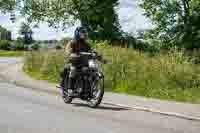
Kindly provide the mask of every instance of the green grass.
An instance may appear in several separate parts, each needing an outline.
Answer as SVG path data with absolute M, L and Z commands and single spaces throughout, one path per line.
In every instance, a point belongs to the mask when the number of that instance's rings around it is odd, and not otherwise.
M 102 65 L 102 68 L 105 74 L 105 84 L 108 92 L 109 91 L 134 95 L 163 99 L 186 102 L 196 103 L 200 103 L 200 66 L 196 65 L 189 61 L 187 57 L 182 52 L 174 51 L 170 51 L 164 54 L 158 54 L 153 56 L 147 53 L 130 49 L 121 48 L 117 47 L 102 46 L 98 47 L 98 51 L 104 55 L 104 57 L 110 62 L 106 65 Z M 59 83 L 59 72 L 63 67 L 64 59 L 62 50 L 42 50 L 37 52 L 33 52 L 28 56 L 24 69 L 29 75 L 38 79 L 43 79 L 48 80 L 55 83 Z
M 0 50 L 0 57 L 21 57 L 26 56 L 28 52 L 24 51 L 10 51 Z

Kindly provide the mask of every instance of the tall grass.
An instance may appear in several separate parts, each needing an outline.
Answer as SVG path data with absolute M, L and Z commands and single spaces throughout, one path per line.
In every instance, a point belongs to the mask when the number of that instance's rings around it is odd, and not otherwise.
M 165 54 L 159 54 L 152 56 L 147 53 L 130 49 L 116 47 L 106 46 L 102 44 L 97 48 L 99 52 L 103 54 L 104 58 L 105 58 L 110 62 L 106 65 L 101 65 L 105 75 L 105 84 L 108 91 L 111 91 L 135 95 L 158 98 L 163 99 L 167 99 L 179 101 L 186 101 L 196 103 L 200 103 L 200 66 L 194 64 L 185 56 L 183 51 L 177 51 L 175 50 L 166 52 Z M 42 50 L 38 52 L 34 52 L 28 56 L 24 68 L 25 71 L 36 78 L 49 80 L 53 82 L 59 82 L 59 72 L 63 67 L 64 59 L 62 50 Z
M 38 79 L 42 79 L 47 80 L 54 82 L 59 82 L 60 75 L 60 71 L 62 70 L 64 63 L 64 59 L 63 52 L 62 50 L 56 51 L 58 50 L 46 49 L 41 49 L 38 51 L 33 51 L 26 57 L 26 61 L 24 67 L 24 71 L 36 78 Z

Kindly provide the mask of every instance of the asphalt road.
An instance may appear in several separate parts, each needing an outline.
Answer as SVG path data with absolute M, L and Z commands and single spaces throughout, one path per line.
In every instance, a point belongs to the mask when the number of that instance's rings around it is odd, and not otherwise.
M 126 109 L 115 106 L 106 105 L 102 105 L 97 109 L 92 109 L 88 107 L 86 103 L 75 100 L 73 104 L 67 105 L 62 101 L 61 97 L 45 93 L 34 91 L 30 89 L 14 86 L 16 85 L 9 84 L 4 81 L 0 80 L 0 133 L 67 133 L 132 133 L 195 133 L 199 133 L 200 129 L 200 122 L 194 121 L 190 121 L 182 119 L 171 117 L 164 116 L 157 114 Z

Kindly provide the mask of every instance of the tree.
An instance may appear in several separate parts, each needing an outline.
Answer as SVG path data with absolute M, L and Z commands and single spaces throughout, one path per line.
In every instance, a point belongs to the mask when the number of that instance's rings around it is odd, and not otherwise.
M 9 41 L 5 40 L 0 40 L 0 49 L 5 50 L 10 50 L 11 46 L 11 43 Z
M 80 1 L 78 2 L 80 3 L 82 2 L 82 4 L 78 5 L 78 3 L 75 4 L 79 10 L 80 19 L 82 23 L 82 25 L 88 27 L 88 28 L 90 31 L 90 35 L 95 39 L 99 38 L 102 39 L 109 39 L 118 37 L 118 35 L 120 32 L 120 25 L 118 20 L 118 16 L 116 13 L 114 8 L 118 6 L 118 0 L 89 0 L 88 4 L 86 7 L 88 8 L 85 8 L 81 5 L 84 5 L 84 1 Z
M 15 5 L 15 0 L 0 0 L 0 11 L 1 11 L 5 13 L 5 12 L 9 12 L 13 10 Z
M 23 34 L 24 39 L 24 43 L 26 44 L 30 44 L 33 43 L 33 37 L 32 39 L 33 32 L 29 24 L 27 23 L 22 23 L 20 29 L 20 31 L 19 31 L 22 36 Z
M 15 50 L 25 50 L 25 48 L 24 39 L 20 37 L 19 36 L 16 40 L 15 44 L 13 48 Z
M 191 48 L 200 48 L 200 45 L 197 44 L 200 43 L 200 39 L 198 36 L 199 32 L 199 22 L 200 24 L 199 16 L 200 12 L 199 10 L 200 6 L 200 2 L 196 0 L 143 0 L 143 3 L 140 5 L 144 8 L 145 12 L 145 15 L 153 21 L 156 27 L 152 30 L 149 32 L 153 35 L 149 35 L 153 38 L 150 39 L 158 40 L 161 42 L 160 43 L 172 45 L 176 45 L 180 47 Z
M 16 1 L 21 1 L 19 0 L 0 0 L 0 12 L 6 13 L 10 13 L 10 18 L 13 23 L 15 20 L 15 14 L 13 12 L 16 6 Z
M 105 39 L 116 38 L 120 35 L 121 31 L 120 30 L 120 25 L 118 19 L 118 15 L 116 14 L 115 7 L 117 7 L 119 3 L 118 0 L 89 0 L 85 1 L 81 0 L 29 0 L 5 0 L 2 2 L 0 2 L 0 10 L 5 11 L 12 11 L 15 7 L 27 18 L 28 22 L 33 22 L 37 25 L 40 21 L 45 21 L 49 23 L 49 26 L 57 28 L 61 26 L 64 30 L 66 27 L 66 25 L 70 25 L 74 24 L 74 21 L 79 20 L 83 26 L 86 26 L 89 30 L 89 32 L 92 38 L 96 39 L 97 38 Z M 14 21 L 15 19 L 14 15 L 11 15 L 11 20 Z M 23 4 L 19 3 L 23 2 Z
M 12 38 L 11 33 L 11 32 L 1 26 L 0 27 L 0 40 L 6 40 L 11 41 Z
M 120 31 L 120 26 L 118 20 L 118 16 L 116 13 L 115 9 L 118 5 L 118 0 L 89 0 L 85 1 L 81 0 L 52 0 L 48 1 L 44 0 L 24 0 L 23 13 L 27 18 L 29 22 L 35 22 L 46 21 L 48 22 L 50 27 L 51 26 L 55 27 L 62 26 L 63 28 L 67 28 L 64 26 L 75 23 L 74 22 L 74 21 L 79 20 L 83 26 L 86 26 L 89 30 L 90 35 L 95 38 L 96 37 L 100 36 L 104 39 L 111 38 L 116 36 L 119 35 Z

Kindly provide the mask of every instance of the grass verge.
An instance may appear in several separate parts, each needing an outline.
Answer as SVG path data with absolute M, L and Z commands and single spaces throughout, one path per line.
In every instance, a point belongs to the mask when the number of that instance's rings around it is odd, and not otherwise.
M 0 50 L 0 57 L 23 57 L 27 55 L 29 53 L 26 51 L 10 51 Z

